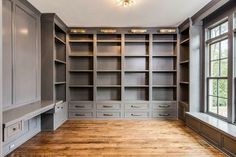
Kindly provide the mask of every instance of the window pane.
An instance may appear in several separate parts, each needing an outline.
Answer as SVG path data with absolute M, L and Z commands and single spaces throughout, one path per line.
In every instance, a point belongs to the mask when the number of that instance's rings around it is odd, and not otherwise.
M 217 96 L 217 80 L 215 79 L 211 79 L 213 80 L 209 80 L 209 95 L 214 96 L 218 97 Z
M 211 63 L 210 70 L 211 72 L 211 76 L 216 77 L 220 76 L 219 75 L 219 61 L 212 61 Z
M 228 59 L 223 59 L 225 60 L 221 60 L 220 63 L 220 76 L 225 77 L 227 77 L 228 73 Z
M 228 87 L 227 80 L 225 79 L 220 79 L 222 80 L 218 80 L 218 89 L 219 97 L 227 98 L 228 96 Z
M 213 113 L 217 114 L 217 97 L 209 96 L 209 111 Z
M 210 47 L 211 51 L 211 60 L 214 60 L 219 59 L 220 54 L 219 56 L 220 45 L 219 47 L 220 44 L 218 43 L 214 43 L 216 44 L 213 44 L 210 46 L 211 48 Z
M 227 102 L 229 100 L 220 98 L 218 99 L 219 105 L 219 115 L 224 116 L 222 117 L 227 117 L 227 105 L 228 107 Z
M 220 26 L 218 26 L 216 27 L 212 29 L 211 28 L 210 35 L 211 33 L 211 38 L 213 38 L 220 35 Z
M 228 40 L 223 40 L 225 41 L 221 41 L 221 51 L 220 55 L 221 57 L 219 58 L 227 58 L 228 56 Z
M 221 34 L 227 33 L 228 31 L 228 22 L 226 22 L 222 24 L 221 27 Z

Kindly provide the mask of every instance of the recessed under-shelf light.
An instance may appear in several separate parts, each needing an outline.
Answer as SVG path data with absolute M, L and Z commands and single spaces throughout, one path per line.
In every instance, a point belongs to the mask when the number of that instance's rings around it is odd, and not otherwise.
M 125 7 L 129 7 L 137 3 L 136 2 L 135 0 L 117 0 L 118 5 Z

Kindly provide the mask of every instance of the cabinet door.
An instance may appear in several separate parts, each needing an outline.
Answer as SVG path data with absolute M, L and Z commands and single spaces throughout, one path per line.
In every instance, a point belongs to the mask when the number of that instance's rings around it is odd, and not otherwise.
M 37 66 L 38 62 L 37 60 L 38 48 L 37 41 L 38 43 L 37 24 L 37 18 L 30 12 L 29 12 L 27 8 L 20 5 L 21 4 L 16 4 L 15 7 L 14 22 L 15 20 L 14 27 L 14 68 L 13 72 L 14 90 L 14 102 L 16 105 L 19 104 L 29 103 L 35 101 L 37 97 Z
M 12 103 L 12 2 L 9 0 L 4 0 L 3 3 L 3 45 L 3 92 L 3 108 L 5 108 L 10 107 L 10 106 Z

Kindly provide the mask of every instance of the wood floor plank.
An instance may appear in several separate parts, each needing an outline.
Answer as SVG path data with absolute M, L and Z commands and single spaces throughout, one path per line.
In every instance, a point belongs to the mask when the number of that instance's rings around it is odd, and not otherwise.
M 225 155 L 210 145 L 191 130 L 178 121 L 173 121 L 139 120 L 107 120 L 99 121 L 95 120 L 85 121 L 80 121 L 73 120 L 68 121 L 55 132 L 42 132 L 24 144 L 7 157 L 55 157 L 100 157 L 223 157 Z

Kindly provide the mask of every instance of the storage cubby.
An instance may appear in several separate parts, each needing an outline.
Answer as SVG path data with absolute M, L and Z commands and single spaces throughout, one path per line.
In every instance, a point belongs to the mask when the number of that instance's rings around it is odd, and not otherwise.
M 114 42 L 118 41 L 121 41 L 121 35 L 119 34 L 98 34 L 97 37 L 97 41 L 100 42 L 104 42 L 102 41 L 107 42 L 105 41 L 111 42 L 116 41 Z
M 175 34 L 154 34 L 153 37 L 153 41 L 156 42 L 172 42 L 176 43 L 177 41 L 177 35 Z
M 189 64 L 181 64 L 180 69 L 180 82 L 189 82 Z
M 78 88 L 71 88 L 70 91 L 70 101 L 93 101 L 93 88 L 84 87 L 80 87 Z
M 125 43 L 125 56 L 145 56 L 149 55 L 149 43 L 147 43 L 143 42 L 145 43 Z
M 54 99 L 61 101 L 66 101 L 66 84 L 56 84 L 55 87 L 55 92 L 56 98 Z
M 66 64 L 58 63 L 56 61 L 55 66 L 56 71 L 55 69 L 56 77 L 56 82 L 66 82 Z
M 121 55 L 121 43 L 117 42 L 99 42 L 97 45 L 97 55 L 100 56 L 117 56 Z
M 85 70 L 93 70 L 93 57 L 70 57 L 69 60 L 70 65 L 69 68 L 71 70 L 80 70 L 78 71 L 82 70 L 80 71 Z
M 128 42 L 148 42 L 149 40 L 149 35 L 147 34 L 126 34 L 125 37 L 125 41 Z
M 143 87 L 126 87 L 125 90 L 125 100 L 128 101 L 148 101 L 149 99 L 149 88 Z
M 65 42 L 66 40 L 66 35 L 65 31 L 60 28 L 57 24 L 54 25 L 55 29 L 55 34 L 56 38 L 57 38 L 62 41 Z
M 80 72 L 78 73 L 71 73 L 70 76 L 70 85 L 93 85 L 93 73 L 87 72 Z
M 126 57 L 125 60 L 125 71 L 142 71 L 149 70 L 149 61 L 147 57 Z
M 163 85 L 171 85 L 176 86 L 176 80 L 177 82 L 176 73 L 153 73 L 153 79 L 152 77 L 153 84 L 154 86 Z
M 99 72 L 97 75 L 97 85 L 100 86 L 105 86 L 103 85 L 108 86 L 121 85 L 121 73 L 119 72 L 108 72 L 110 73 L 104 72 Z
M 155 56 L 159 57 L 158 56 L 162 57 L 162 56 L 164 57 L 165 56 L 169 57 L 167 56 L 176 56 L 177 54 L 176 43 L 168 42 L 155 42 L 157 43 L 153 43 L 153 54 L 154 58 Z
M 70 34 L 69 37 L 69 42 L 93 42 L 93 35 L 91 34 Z
M 97 60 L 97 70 L 99 71 L 114 70 L 121 70 L 121 57 L 116 57 L 112 56 L 114 57 L 98 57 Z
M 97 90 L 97 101 L 121 101 L 121 89 L 119 86 L 118 88 L 112 87 L 98 87 Z
M 176 101 L 176 88 L 167 88 L 159 87 L 155 87 L 154 86 L 153 91 L 152 97 L 154 101 Z
M 176 58 L 162 57 L 160 58 L 153 58 L 153 70 L 158 70 L 156 71 L 160 70 L 164 70 L 168 71 L 169 69 L 169 71 L 176 70 Z
M 69 44 L 69 48 L 70 52 L 69 55 L 74 56 L 86 56 L 93 55 L 93 43 L 89 42 L 72 42 Z
M 65 54 L 66 50 L 66 44 L 59 42 L 56 40 L 55 45 L 56 53 L 55 51 L 56 55 L 56 60 L 57 60 L 61 61 L 66 62 L 66 52 Z
M 189 86 L 185 84 L 182 84 L 180 87 L 180 102 L 184 102 L 186 104 L 190 103 L 189 102 Z
M 127 86 L 131 86 L 138 85 L 136 86 L 148 85 L 149 83 L 149 73 L 141 72 L 139 73 L 125 73 L 125 85 Z

